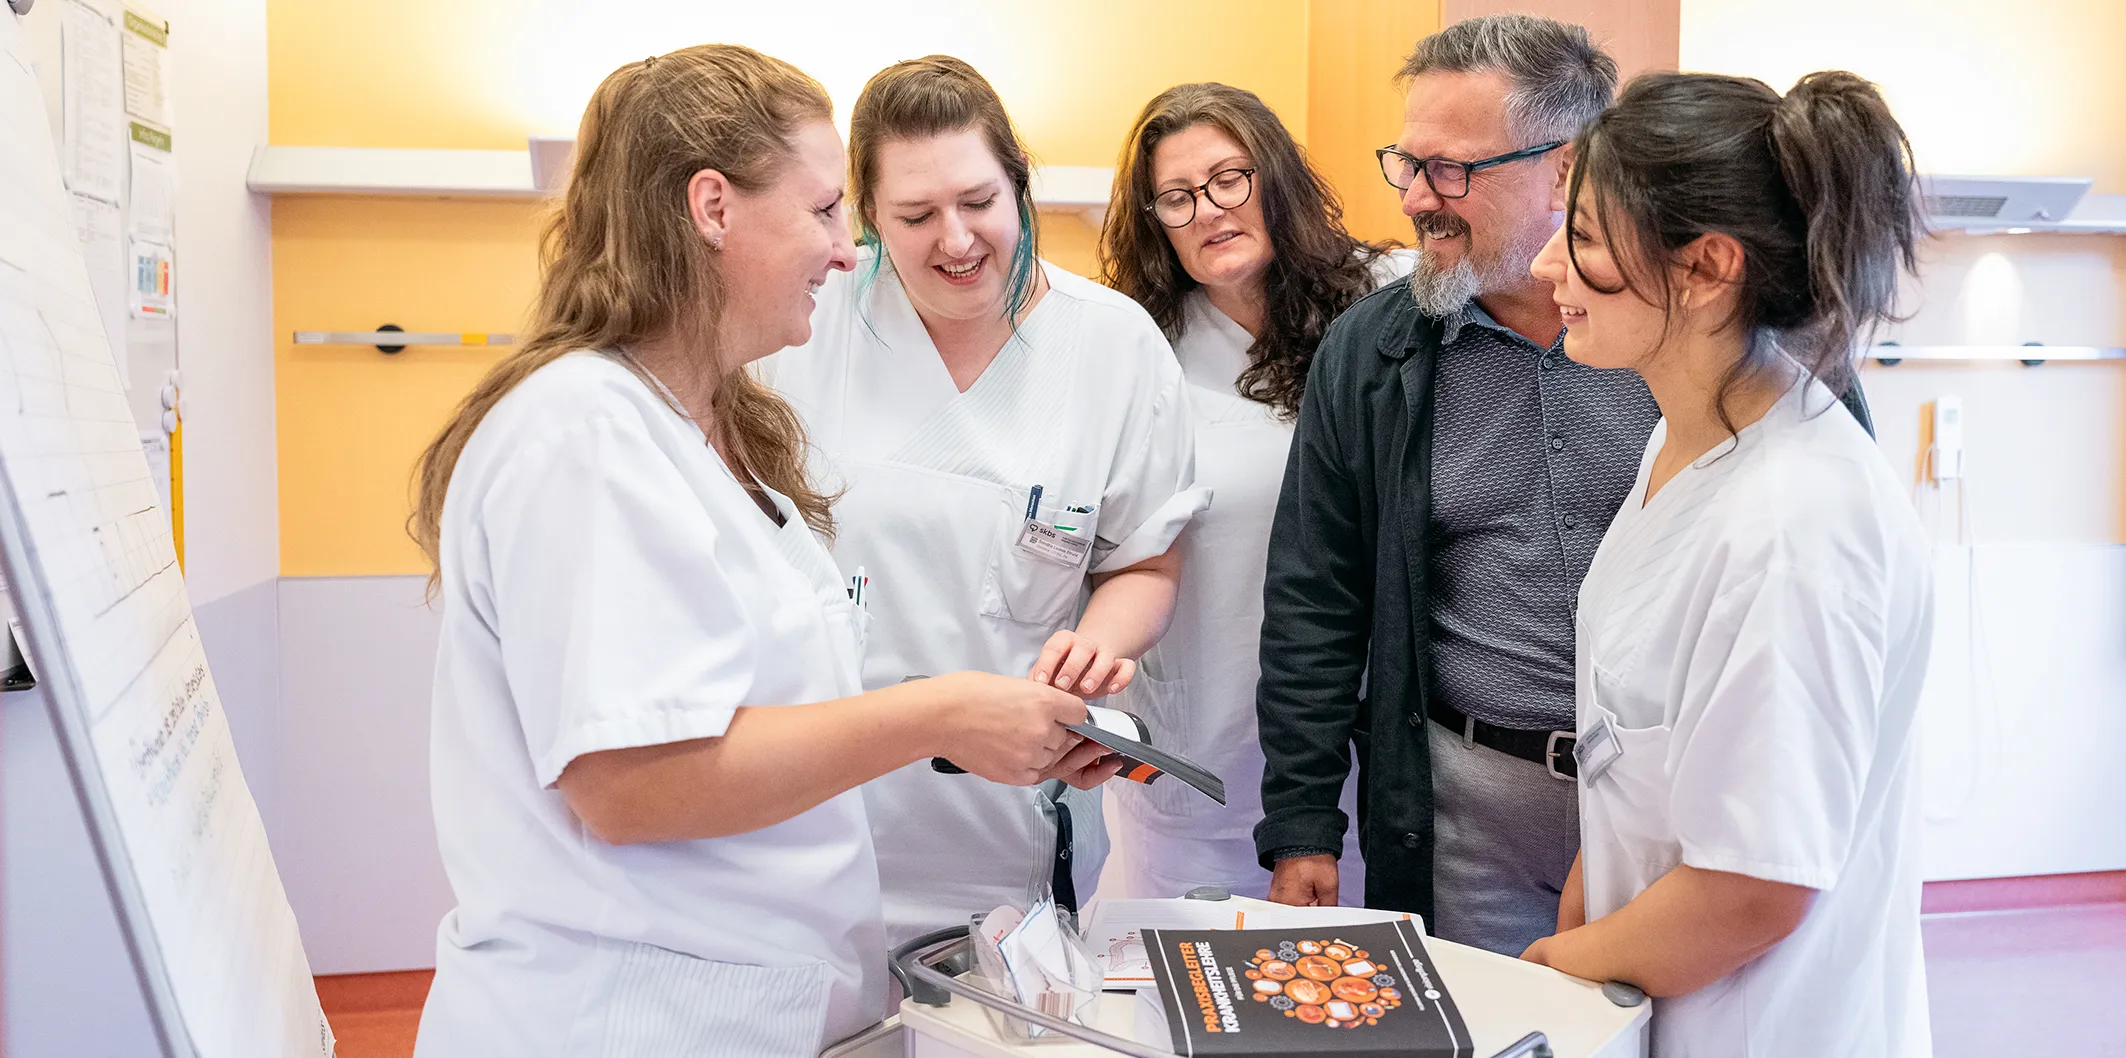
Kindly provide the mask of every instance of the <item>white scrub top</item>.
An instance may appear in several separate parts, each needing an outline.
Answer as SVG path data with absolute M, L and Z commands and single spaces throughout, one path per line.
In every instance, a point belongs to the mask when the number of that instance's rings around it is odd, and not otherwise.
M 593 752 L 722 735 L 738 707 L 816 702 L 857 693 L 860 623 L 829 556 L 784 496 L 780 528 L 763 514 L 691 423 L 627 368 L 597 353 L 574 353 L 536 371 L 493 407 L 461 454 L 441 523 L 442 619 L 432 718 L 433 800 L 440 851 L 458 903 L 438 928 L 437 972 L 416 1043 L 421 1057 L 659 1054 L 808 1056 L 885 1014 L 884 955 L 875 866 L 860 793 L 852 790 L 782 823 L 734 837 L 613 847 L 591 836 L 554 785 L 571 759 Z
M 1581 589 L 1577 618 L 1577 712 L 1582 745 L 1596 724 L 1610 724 L 1624 753 L 1605 773 L 1581 778 L 1583 870 L 1589 920 L 1614 912 L 1679 863 L 1818 889 L 1812 909 L 1792 935 L 1738 971 L 1689 996 L 1654 1001 L 1654 1055 L 1810 1058 L 1829 1055 L 1922 1058 L 1931 1053 L 1919 924 L 1919 811 L 1913 726 L 1931 643 L 1931 563 L 1923 531 L 1898 480 L 1871 439 L 1819 382 L 1797 384 L 1765 417 L 1685 469 L 1645 503 L 1647 474 L 1666 434 L 1665 422 L 1652 431 L 1636 486 L 1604 537 Z
M 1112 897 L 1177 897 L 1200 885 L 1217 885 L 1239 895 L 1266 899 L 1272 874 L 1259 865 L 1252 829 L 1263 818 L 1260 800 L 1264 761 L 1257 729 L 1256 698 L 1267 547 L 1294 427 L 1268 405 L 1240 396 L 1236 384 L 1255 339 L 1214 305 L 1200 286 L 1185 297 L 1183 327 L 1173 346 L 1189 384 L 1196 436 L 1197 482 L 1214 490 L 1217 503 L 1198 517 L 1181 543 L 1184 574 L 1171 625 L 1135 682 L 1116 703 L 1146 718 L 1169 746 L 1210 769 L 1226 782 L 1228 804 L 1222 807 L 1182 784 L 1165 778 L 1152 785 L 1112 783 L 1109 828 L 1115 846 L 1101 889 Z M 1353 819 L 1339 862 L 1339 899 L 1352 907 L 1364 903 L 1364 867 L 1357 843 L 1355 771 L 1345 786 L 1342 808 Z M 1399 250 L 1374 259 L 1376 287 L 1408 275 L 1416 254 Z
M 1127 297 L 1043 262 L 1050 288 L 981 376 L 961 394 L 891 267 L 864 252 L 853 273 L 835 273 L 818 294 L 811 341 L 762 361 L 761 376 L 784 393 L 805 419 L 821 484 L 841 488 L 833 553 L 845 576 L 866 575 L 871 626 L 863 674 L 866 689 L 967 668 L 1023 677 L 1053 632 L 1076 626 L 1095 573 L 1114 571 L 1163 554 L 1211 496 L 1195 484 L 1187 389 L 1168 344 L 1145 312 Z M 996 785 L 971 774 L 940 775 L 924 760 L 864 787 L 876 843 L 889 939 L 967 922 L 968 915 L 1027 900 L 1029 884 L 1051 876 L 1034 789 Z M 1072 876 L 1080 903 L 1090 901 L 1107 848 L 1098 790 L 1066 792 L 1075 834 Z M 1030 554 L 1017 546 L 1035 485 L 1041 486 L 1038 517 L 1092 536 L 1090 551 L 1073 566 Z

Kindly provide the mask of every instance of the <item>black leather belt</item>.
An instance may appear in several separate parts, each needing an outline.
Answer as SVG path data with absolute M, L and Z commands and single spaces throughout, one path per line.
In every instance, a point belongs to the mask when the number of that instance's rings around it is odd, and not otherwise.
M 1570 781 L 1577 779 L 1577 763 L 1572 751 L 1576 743 L 1575 731 L 1522 730 L 1505 728 L 1470 718 L 1460 711 L 1435 699 L 1427 708 L 1431 718 L 1449 729 L 1459 737 L 1466 736 L 1479 745 L 1544 766 L 1553 778 Z

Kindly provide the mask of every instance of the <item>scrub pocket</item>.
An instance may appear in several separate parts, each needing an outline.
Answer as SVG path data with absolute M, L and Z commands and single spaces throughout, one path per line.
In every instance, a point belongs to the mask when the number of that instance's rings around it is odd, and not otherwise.
M 618 960 L 605 1013 L 605 1030 L 596 1055 L 610 1058 L 815 1058 L 821 1046 L 832 987 L 830 967 L 823 962 L 780 967 L 715 962 L 649 944 L 624 944 L 602 954 Z
M 1641 889 L 1681 862 L 1681 851 L 1669 812 L 1673 785 L 1667 761 L 1672 729 L 1666 725 L 1629 729 L 1622 727 L 1616 715 L 1598 702 L 1593 702 L 1593 716 L 1608 721 L 1622 755 L 1593 780 L 1583 779 L 1582 800 L 1601 815 L 1597 834 L 1616 854 L 1632 861 L 1648 872 L 1640 881 Z
M 984 579 L 981 611 L 982 615 L 1049 628 L 1059 628 L 1072 620 L 1085 590 L 1098 514 L 1069 514 L 1064 511 L 1065 498 L 1043 502 L 1036 516 L 1043 524 L 1056 525 L 1059 519 L 1087 541 L 1086 555 L 1074 567 L 1030 553 L 1017 545 L 1025 526 L 1025 500 L 1011 495 L 1002 501 L 1003 528 L 998 539 L 998 546 Z

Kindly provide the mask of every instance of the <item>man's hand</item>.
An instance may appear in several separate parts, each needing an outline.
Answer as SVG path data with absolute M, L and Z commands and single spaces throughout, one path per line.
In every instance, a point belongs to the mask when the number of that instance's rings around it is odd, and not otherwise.
M 1270 901 L 1295 906 L 1334 906 L 1338 904 L 1338 862 L 1334 855 L 1320 854 L 1289 857 L 1275 861 L 1269 895 Z

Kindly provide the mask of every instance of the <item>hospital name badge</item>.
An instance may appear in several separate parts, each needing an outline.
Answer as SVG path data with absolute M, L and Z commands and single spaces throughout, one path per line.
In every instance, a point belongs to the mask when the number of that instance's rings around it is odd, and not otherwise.
M 1091 548 L 1091 538 L 1081 530 L 1067 530 L 1032 519 L 1027 519 L 1016 546 L 1027 555 L 1073 568 L 1082 567 Z

